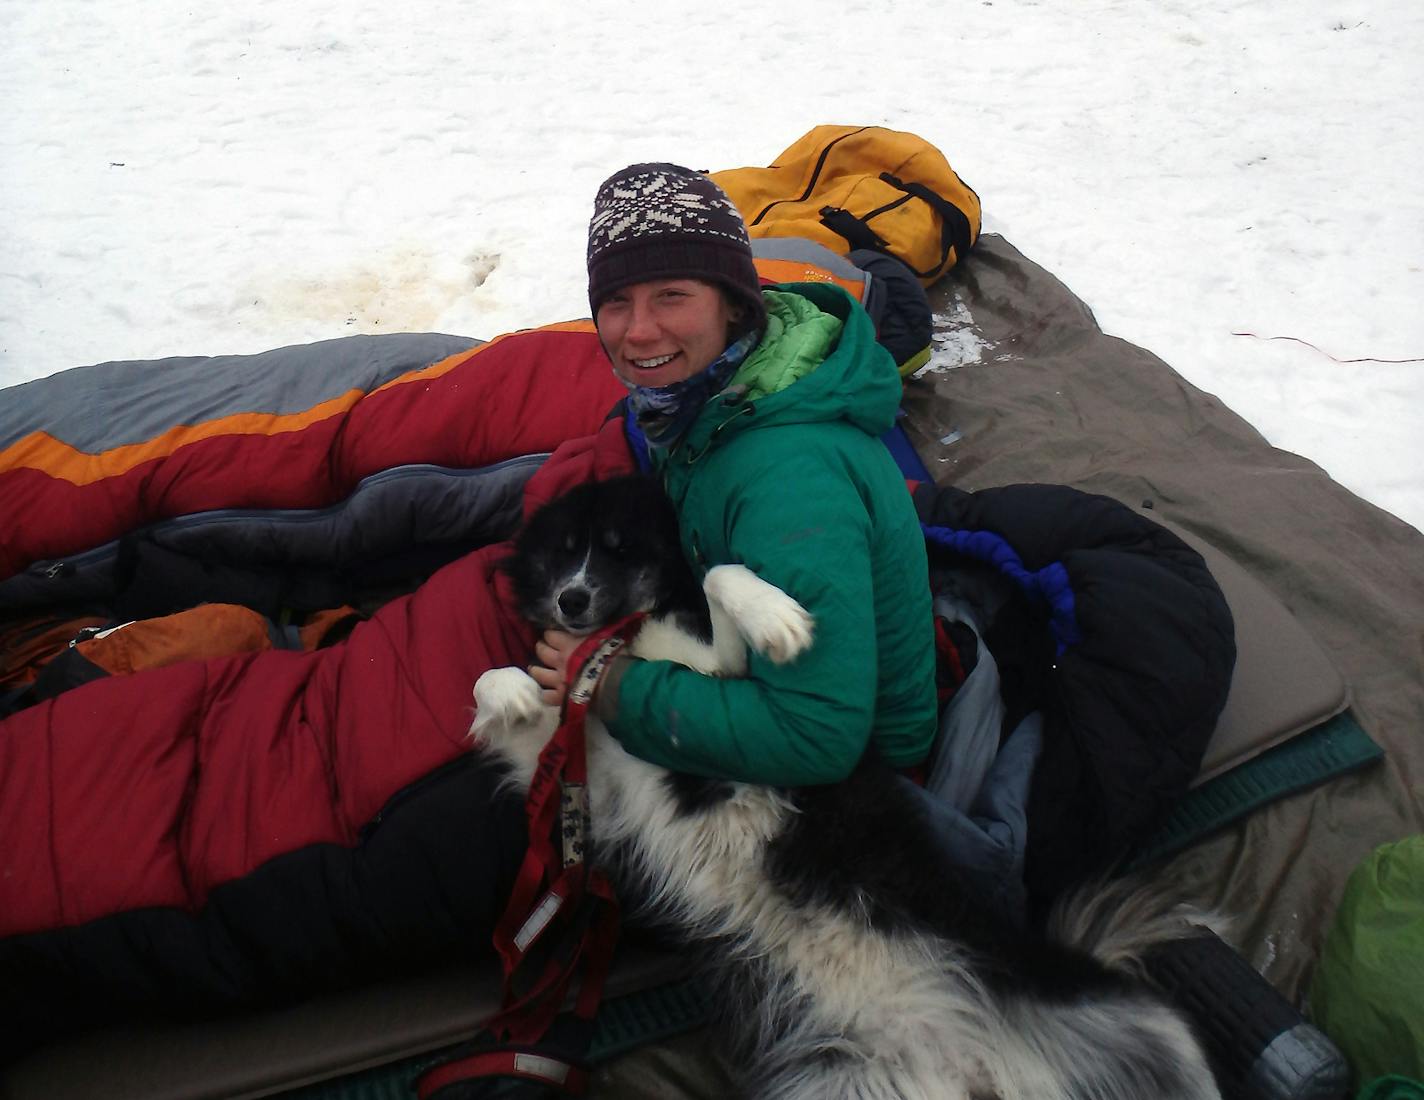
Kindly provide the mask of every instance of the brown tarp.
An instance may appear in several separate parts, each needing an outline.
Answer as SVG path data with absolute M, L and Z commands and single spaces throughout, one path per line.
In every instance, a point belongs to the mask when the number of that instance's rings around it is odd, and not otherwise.
M 992 234 L 933 291 L 938 355 L 906 388 L 907 430 L 936 481 L 974 489 L 1019 482 L 1064 483 L 1143 506 L 1224 554 L 1291 612 L 1349 686 L 1355 719 L 1387 752 L 1384 762 L 1283 799 L 1175 857 L 1161 872 L 1179 881 L 1191 897 L 1235 917 L 1232 941 L 1285 994 L 1299 1003 L 1348 872 L 1375 846 L 1424 829 L 1424 534 L 1348 493 L 1309 461 L 1271 447 L 1251 426 L 1147 351 L 1100 332 L 1089 309 L 1052 276 Z M 490 991 L 470 987 L 471 975 L 443 975 L 229 1023 L 93 1036 L 47 1051 L 0 1075 L 0 1097 L 260 1095 L 453 1040 L 481 1016 Z M 592 1095 L 603 1100 L 716 1100 L 733 1094 L 730 1079 L 706 1031 L 696 1031 L 617 1059 L 598 1070 Z M 1289 667 L 1261 662 L 1248 687 L 1256 704 L 1295 693 Z M 972 360 L 950 367 L 955 347 L 974 348 Z
M 1378 844 L 1424 829 L 1424 533 L 1352 495 L 1308 460 L 1272 447 L 1244 420 L 1147 351 L 1100 332 L 1089 309 L 1062 284 L 999 237 L 988 236 L 935 291 L 936 322 L 952 340 L 955 325 L 968 322 L 985 345 L 980 361 L 914 378 L 907 388 L 909 434 L 936 480 L 972 489 L 1017 482 L 1058 482 L 1143 505 L 1223 552 L 1285 605 L 1345 678 L 1356 720 L 1387 753 L 1384 763 L 1284 799 L 1180 855 L 1165 868 L 1200 902 L 1216 905 L 1237 921 L 1231 940 L 1277 988 L 1299 1001 L 1349 870 Z

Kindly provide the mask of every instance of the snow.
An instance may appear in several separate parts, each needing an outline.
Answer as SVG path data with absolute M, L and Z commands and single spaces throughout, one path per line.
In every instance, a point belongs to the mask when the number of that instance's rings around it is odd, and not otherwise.
M 1252 422 L 1273 444 L 1309 457 L 1363 497 L 1424 529 L 1424 145 L 1424 4 L 1306 0 L 1088 0 L 1070 5 L 1024 0 L 930 0 L 690 4 L 673 0 L 475 4 L 453 0 L 255 0 L 211 9 L 185 0 L 0 0 L 0 386 L 97 360 L 243 352 L 358 332 L 429 330 L 481 336 L 586 314 L 583 249 L 591 196 L 603 177 L 633 160 L 672 160 L 708 170 L 766 163 L 815 123 L 877 124 L 915 132 L 935 143 L 984 200 L 985 222 L 1085 298 L 1105 330 L 1148 348 Z M 983 350 L 956 346 L 941 325 L 937 363 Z

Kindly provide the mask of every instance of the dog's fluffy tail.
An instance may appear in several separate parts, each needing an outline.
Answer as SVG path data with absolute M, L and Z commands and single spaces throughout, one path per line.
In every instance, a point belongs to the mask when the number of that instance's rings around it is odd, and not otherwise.
M 1221 916 L 1184 903 L 1173 892 L 1153 883 L 1126 879 L 1114 881 L 1095 880 L 1067 895 L 1055 905 L 1048 918 L 1046 932 L 1049 940 L 1091 956 L 1108 969 L 1145 979 L 1143 959 L 1154 946 L 1212 931 L 1225 936 L 1227 923 Z
M 1009 996 L 1003 1004 L 1005 1028 L 1003 1058 L 998 1063 L 1005 1097 L 1051 1097 L 1057 1100 L 1221 1100 L 1205 1055 L 1185 1018 L 1144 982 L 1143 957 L 1153 946 L 1219 927 L 1221 922 L 1173 901 L 1157 890 L 1141 886 L 1100 884 L 1077 892 L 1056 908 L 1048 923 L 1049 936 L 1060 945 L 1089 956 L 1120 978 L 1087 983 L 1081 988 L 1023 991 Z

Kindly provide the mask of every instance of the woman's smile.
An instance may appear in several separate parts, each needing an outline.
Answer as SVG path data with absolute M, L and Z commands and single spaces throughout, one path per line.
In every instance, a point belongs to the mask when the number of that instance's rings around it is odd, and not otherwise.
M 677 363 L 680 353 L 673 352 L 662 355 L 644 358 L 628 359 L 629 374 L 634 377 L 638 385 L 655 387 L 671 383 L 655 380 L 666 376 L 675 381 L 688 376 L 680 373 Z

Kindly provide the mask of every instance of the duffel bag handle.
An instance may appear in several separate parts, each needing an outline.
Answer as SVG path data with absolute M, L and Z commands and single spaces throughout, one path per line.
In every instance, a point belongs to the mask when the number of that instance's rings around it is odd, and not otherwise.
M 888 185 L 924 201 L 940 215 L 943 224 L 942 237 L 943 254 L 940 266 L 947 262 L 950 248 L 954 247 L 956 259 L 962 259 L 967 253 L 972 244 L 972 229 L 967 215 L 957 206 L 923 184 L 917 183 L 907 183 L 886 171 L 878 177 Z

